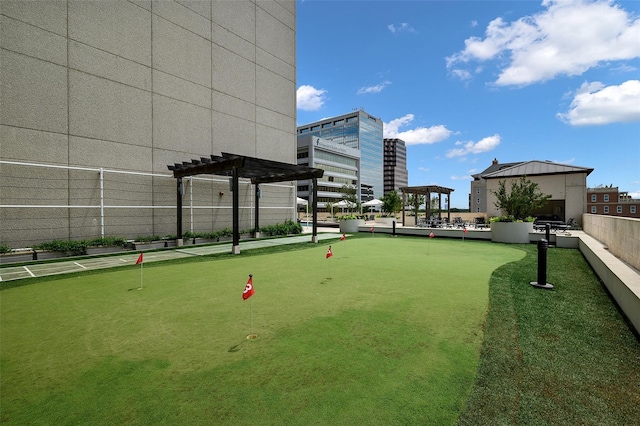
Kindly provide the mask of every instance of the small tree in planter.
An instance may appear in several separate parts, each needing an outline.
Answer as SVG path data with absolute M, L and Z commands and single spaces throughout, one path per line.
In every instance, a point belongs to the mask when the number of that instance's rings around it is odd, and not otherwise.
M 424 195 L 414 194 L 410 194 L 408 198 L 408 205 L 411 207 L 416 218 L 418 217 L 419 209 L 421 205 L 425 202 L 425 199 Z
M 499 181 L 497 191 L 492 191 L 498 200 L 493 204 L 498 208 L 502 210 L 506 215 L 496 219 L 492 219 L 492 241 L 510 243 L 529 243 L 529 233 L 533 231 L 533 219 L 531 215 L 535 209 L 542 207 L 551 196 L 540 192 L 538 188 L 538 184 L 530 181 L 523 175 L 520 179 L 511 183 L 511 191 L 507 191 L 505 181 Z
M 505 180 L 499 181 L 497 191 L 490 191 L 498 198 L 494 204 L 497 208 L 502 210 L 506 213 L 506 217 L 503 217 L 501 221 L 531 221 L 531 215 L 535 209 L 542 207 L 552 196 L 548 194 L 542 194 L 538 188 L 538 184 L 531 181 L 524 176 L 517 181 L 513 181 L 511 185 L 511 190 L 507 192 Z
M 350 216 L 352 213 L 354 208 L 356 208 L 358 203 L 356 186 L 353 186 L 344 184 L 342 187 L 342 193 L 343 199 L 347 204 L 347 210 Z
M 383 212 L 386 212 L 388 216 L 395 217 L 395 214 L 401 210 L 402 206 L 402 200 L 399 196 L 395 190 L 390 192 L 383 196 L 381 200 L 383 203 L 381 207 Z

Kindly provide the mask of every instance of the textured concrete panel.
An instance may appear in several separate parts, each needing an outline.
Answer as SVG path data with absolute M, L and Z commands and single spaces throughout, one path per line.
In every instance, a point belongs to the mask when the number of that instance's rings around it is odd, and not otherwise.
M 256 63 L 257 65 L 273 72 L 295 83 L 296 77 L 296 69 L 295 64 L 287 63 L 276 57 L 260 49 L 257 49 L 256 56 Z
M 3 186 L 13 189 L 10 191 L 2 190 L 2 204 L 7 205 L 56 205 L 65 204 L 68 197 L 68 171 L 65 169 L 61 169 L 38 167 L 32 167 L 8 164 L 2 164 L 0 171 L 0 176 Z
M 71 71 L 69 76 L 70 82 L 70 133 L 79 136 L 119 142 L 125 142 L 141 146 L 151 146 L 151 93 L 75 71 Z
M 295 145 L 292 144 L 296 137 L 289 132 L 279 130 L 261 125 L 257 125 L 257 132 L 259 137 L 256 143 L 256 156 L 262 158 L 294 164 L 296 163 L 295 151 Z
M 287 11 L 292 14 L 295 18 L 296 8 L 296 1 L 294 0 L 276 0 L 276 4 L 277 3 Z M 294 25 L 295 27 L 295 23 L 294 21 Z
M 295 118 L 275 112 L 274 111 L 259 107 L 256 108 L 257 114 L 257 118 L 256 120 L 257 124 L 261 124 L 266 126 L 275 128 L 275 129 L 287 132 L 293 135 L 295 132 L 296 127 Z
M 210 20 L 211 16 L 211 1 L 205 0 L 175 0 L 180 4 L 184 6 L 206 18 Z
M 256 96 L 256 70 L 255 63 L 248 60 L 226 49 L 213 45 L 212 49 L 213 53 L 213 69 L 212 88 L 216 90 L 234 97 L 242 99 L 249 102 L 255 102 Z
M 163 72 L 154 70 L 153 75 L 154 89 L 154 93 L 159 94 L 206 108 L 211 108 L 211 89 L 202 86 Z
M 219 46 L 235 53 L 251 61 L 253 61 L 256 57 L 256 48 L 253 40 L 250 41 L 243 38 L 223 27 L 216 24 L 212 24 L 212 38 L 214 43 Z
M 212 152 L 227 152 L 241 155 L 256 156 L 255 146 L 256 136 L 256 127 L 255 123 L 235 117 L 213 111 Z
M 256 3 L 257 8 L 261 9 L 289 28 L 295 29 L 295 1 L 260 1 Z
M 211 110 L 187 103 L 158 95 L 153 95 L 154 103 L 153 107 L 154 121 L 153 137 L 154 143 L 154 148 L 167 149 L 181 149 L 188 146 L 190 151 L 203 155 L 209 155 L 211 144 Z
M 15 0 L 2 0 L 0 3 L 0 13 L 18 20 L 65 37 L 67 34 L 67 4 L 66 0 L 33 1 Z
M 64 67 L 4 50 L 0 50 L 0 57 L 0 103 L 0 124 L 4 124 L 27 128 L 63 133 L 67 133 L 67 71 Z
M 0 158 L 7 160 L 64 165 L 68 165 L 68 136 L 64 134 L 55 133 L 5 126 L 0 126 Z
M 252 122 L 256 120 L 256 109 L 255 104 L 233 97 L 217 91 L 212 91 L 213 110 L 219 112 L 234 116 L 235 117 L 244 119 Z
M 157 69 L 209 88 L 211 84 L 211 43 L 206 39 L 154 15 L 153 20 L 153 66 Z
M 0 46 L 5 49 L 20 53 L 60 65 L 66 66 L 67 60 L 67 45 L 66 38 L 28 24 L 23 23 L 13 19 L 2 16 L 0 16 Z
M 255 12 L 256 7 L 253 2 L 243 1 L 214 1 L 212 4 L 212 21 L 217 24 L 229 30 L 240 37 L 252 43 L 255 42 L 256 32 Z
M 154 0 L 152 4 L 153 9 L 153 13 L 208 40 L 211 40 L 211 22 L 208 18 L 203 16 L 192 10 L 185 5 L 175 2 L 163 0 Z
M 69 38 L 148 66 L 151 65 L 151 13 L 135 4 L 123 0 L 113 0 L 109 1 L 69 1 Z
M 127 143 L 108 141 L 90 138 L 86 138 L 71 136 L 69 142 L 69 165 L 82 165 L 87 167 L 106 168 L 135 171 L 151 172 L 151 148 Z
M 296 107 L 296 90 L 294 82 L 286 79 L 274 73 L 263 68 L 257 68 L 256 73 L 256 105 L 269 109 L 288 116 L 295 117 Z M 277 98 L 278 102 L 273 101 Z
M 51 241 L 55 239 L 67 240 L 69 237 L 69 230 L 68 209 L 64 208 L 32 208 L 28 209 L 18 208 L 0 208 L 0 241 L 5 244 L 13 248 L 21 248 L 32 247 L 46 241 Z
M 291 27 L 284 24 L 263 10 L 258 8 L 256 12 L 256 26 L 257 30 L 256 37 L 256 46 L 262 49 L 285 62 L 291 64 L 295 64 L 295 27 Z
M 90 74 L 145 90 L 151 90 L 151 69 L 148 67 L 124 58 L 74 41 L 69 41 L 69 67 Z

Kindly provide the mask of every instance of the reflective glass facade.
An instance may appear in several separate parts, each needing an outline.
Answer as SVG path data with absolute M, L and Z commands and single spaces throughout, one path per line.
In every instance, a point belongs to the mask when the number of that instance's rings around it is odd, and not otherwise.
M 384 168 L 383 123 L 380 119 L 370 115 L 362 110 L 361 110 L 298 127 L 297 133 L 299 137 L 305 135 L 316 136 L 360 151 L 360 169 L 358 187 L 358 193 L 362 200 L 367 201 L 361 197 L 360 185 L 368 185 L 372 187 L 374 198 L 381 198 L 384 193 Z

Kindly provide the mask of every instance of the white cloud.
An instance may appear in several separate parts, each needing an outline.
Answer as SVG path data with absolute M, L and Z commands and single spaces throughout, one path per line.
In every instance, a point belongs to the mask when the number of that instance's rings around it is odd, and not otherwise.
M 450 177 L 451 180 L 471 180 L 473 179 L 470 175 L 458 176 L 455 175 Z
M 483 138 L 483 139 L 477 142 L 470 141 L 464 142 L 459 141 L 454 144 L 458 146 L 462 147 L 449 150 L 446 155 L 447 158 L 458 157 L 464 156 L 468 154 L 477 154 L 490 151 L 496 148 L 500 144 L 501 140 L 500 135 L 496 134 L 495 135 Z
M 621 61 L 640 57 L 640 18 L 634 18 L 619 6 L 608 0 L 595 1 L 581 0 L 548 0 L 543 2 L 544 10 L 538 14 L 523 17 L 513 22 L 506 22 L 500 17 L 490 22 L 485 32 L 485 38 L 471 37 L 465 40 L 465 49 L 447 58 L 447 66 L 454 75 L 465 75 L 455 71 L 471 61 L 506 60 L 495 85 L 527 85 L 548 80 L 560 75 L 579 75 L 591 68 L 608 61 Z
M 414 120 L 414 114 L 408 114 L 400 118 L 392 120 L 388 123 L 384 123 L 383 130 L 385 138 L 398 138 L 404 141 L 406 145 L 429 144 L 440 142 L 448 138 L 453 132 L 442 125 L 438 125 L 426 128 L 420 126 L 410 130 L 400 131 L 400 128 L 406 126 Z
M 557 115 L 561 120 L 574 126 L 601 125 L 619 122 L 627 122 L 640 121 L 640 80 L 629 80 L 620 85 L 606 86 L 599 82 L 584 83 L 576 93 L 568 111 Z
M 391 33 L 405 32 L 416 33 L 415 29 L 407 23 L 402 23 L 398 25 L 397 26 L 393 24 L 389 24 L 387 27 Z
M 314 111 L 319 110 L 323 106 L 325 99 L 326 90 L 322 89 L 317 89 L 312 86 L 308 85 L 301 85 L 297 90 L 296 94 L 297 108 L 301 110 L 308 111 Z
M 424 172 L 428 172 L 429 170 L 429 168 L 423 167 L 418 167 L 418 170 Z
M 378 93 L 380 92 L 389 85 L 392 83 L 390 81 L 386 81 L 382 83 L 377 85 L 367 87 L 363 87 L 358 90 L 357 93 L 358 95 L 367 94 Z

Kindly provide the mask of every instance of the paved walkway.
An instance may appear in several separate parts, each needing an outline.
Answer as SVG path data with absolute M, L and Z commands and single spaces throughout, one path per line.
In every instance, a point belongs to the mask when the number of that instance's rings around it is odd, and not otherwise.
M 135 265 L 139 255 L 139 251 L 129 251 L 117 255 L 76 258 L 65 261 L 42 263 L 35 262 L 22 266 L 8 266 L 0 268 L 0 281 L 9 281 L 35 277 L 39 277 L 115 267 L 126 265 Z M 184 246 L 180 248 L 148 252 L 144 252 L 144 263 L 154 262 L 223 253 L 231 253 L 232 242 L 219 244 L 202 246 Z M 305 242 L 311 242 L 311 234 L 305 233 L 297 236 L 257 240 L 247 240 L 239 242 L 241 252 L 246 250 Z M 318 232 L 318 241 L 337 238 L 337 229 L 325 229 L 323 233 Z

